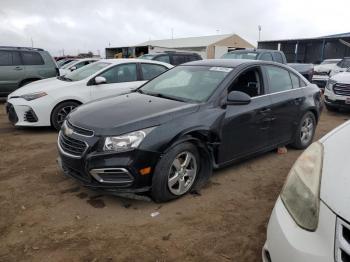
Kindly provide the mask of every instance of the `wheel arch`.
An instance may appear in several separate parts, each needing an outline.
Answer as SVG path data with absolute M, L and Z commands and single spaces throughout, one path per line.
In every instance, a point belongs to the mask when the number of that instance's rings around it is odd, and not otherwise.
M 76 99 L 66 99 L 64 100 L 63 100 L 57 103 L 56 104 L 52 109 L 50 113 L 50 122 L 51 126 L 53 125 L 52 120 L 52 116 L 53 112 L 57 107 L 63 103 L 68 102 L 74 102 L 79 104 L 80 105 L 84 103 Z

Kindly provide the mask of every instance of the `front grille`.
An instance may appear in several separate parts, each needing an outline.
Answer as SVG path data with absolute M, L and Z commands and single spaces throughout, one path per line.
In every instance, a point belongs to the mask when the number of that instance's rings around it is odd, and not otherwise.
M 346 96 L 350 96 L 350 84 L 344 84 L 336 83 L 333 88 L 334 93 L 338 95 Z
M 18 122 L 18 117 L 14 108 L 12 104 L 11 103 L 7 103 L 6 106 L 6 113 L 7 111 L 9 121 L 13 123 L 14 124 Z
M 90 174 L 98 181 L 101 183 L 105 183 L 124 184 L 129 184 L 133 182 L 133 178 L 130 173 L 126 169 L 122 168 L 105 168 L 101 169 L 94 169 L 90 170 Z
M 73 131 L 74 132 L 81 135 L 86 136 L 93 136 L 94 134 L 94 132 L 90 130 L 79 127 L 72 124 L 68 121 L 66 122 L 68 127 L 72 129 Z
M 87 148 L 87 144 L 86 143 L 73 138 L 67 136 L 60 132 L 59 137 L 59 145 L 63 152 L 76 157 L 80 157 L 83 155 Z
M 335 247 L 335 257 L 337 262 L 350 262 L 350 224 L 339 218 L 337 218 L 336 234 Z
M 24 120 L 28 122 L 37 122 L 38 120 L 38 119 L 35 113 L 31 108 L 30 110 L 26 111 L 24 115 Z

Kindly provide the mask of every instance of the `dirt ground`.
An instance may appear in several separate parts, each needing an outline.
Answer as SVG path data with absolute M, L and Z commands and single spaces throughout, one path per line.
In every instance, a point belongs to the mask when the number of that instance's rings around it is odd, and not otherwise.
M 261 261 L 261 249 L 265 240 L 266 225 L 275 201 L 291 166 L 301 152 L 289 148 L 287 154 L 279 155 L 274 152 L 268 153 L 254 159 L 215 172 L 209 184 L 199 194 L 187 196 L 172 202 L 164 204 L 99 195 L 80 186 L 77 182 L 63 176 L 58 169 L 55 161 L 57 156 L 56 141 L 57 133 L 49 128 L 29 129 L 17 129 L 10 125 L 4 112 L 4 106 L 1 102 L 0 107 L 0 261 L 156 261 Z M 316 139 L 350 118 L 350 113 L 331 113 L 324 110 L 317 131 Z M 159 212 L 159 216 L 151 217 L 152 212 Z

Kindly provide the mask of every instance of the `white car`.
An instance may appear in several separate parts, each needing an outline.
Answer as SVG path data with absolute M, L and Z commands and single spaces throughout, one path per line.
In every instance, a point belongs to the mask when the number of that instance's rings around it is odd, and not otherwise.
M 328 81 L 326 86 L 324 95 L 326 108 L 330 111 L 334 111 L 339 109 L 342 108 L 346 109 L 350 109 L 350 74 L 349 69 L 345 72 L 339 73 L 331 77 Z
M 336 64 L 335 68 L 332 69 L 330 73 L 330 76 L 332 76 L 341 72 L 345 72 L 350 66 L 350 57 L 344 57 L 341 61 Z
M 283 189 L 276 203 L 269 221 L 267 232 L 267 239 L 262 251 L 263 262 L 350 262 L 350 210 L 349 206 L 350 196 L 350 156 L 349 152 L 350 144 L 350 120 L 308 147 L 295 163 L 290 172 Z
M 151 60 L 133 59 L 106 59 L 90 64 L 79 69 L 64 76 L 37 81 L 18 89 L 9 95 L 7 101 L 6 110 L 8 114 L 9 120 L 17 126 L 52 126 L 57 129 L 59 129 L 65 118 L 73 109 L 81 104 L 94 100 L 130 92 L 136 89 L 146 82 L 173 67 L 169 64 Z
M 325 59 L 321 64 L 317 65 L 314 66 L 314 72 L 312 80 L 313 83 L 317 84 L 320 88 L 324 88 L 329 78 L 329 75 L 332 70 L 336 68 L 336 64 L 340 62 L 343 59 Z
M 100 59 L 92 58 L 85 58 L 83 59 L 76 59 L 60 67 L 59 71 L 61 76 L 63 76 L 82 67 L 94 62 L 98 61 Z

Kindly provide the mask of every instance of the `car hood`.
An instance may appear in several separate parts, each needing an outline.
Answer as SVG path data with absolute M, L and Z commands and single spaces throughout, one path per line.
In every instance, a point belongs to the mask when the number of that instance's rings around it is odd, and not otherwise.
M 350 167 L 350 156 L 349 152 L 350 146 L 350 121 L 347 122 L 330 133 L 320 140 L 324 146 L 324 155 L 322 176 L 321 189 L 321 198 L 330 208 L 334 212 L 348 221 L 350 221 Z
M 72 82 L 60 80 L 55 77 L 51 78 L 36 81 L 22 87 L 16 90 L 9 95 L 9 97 L 18 96 L 30 93 L 39 92 L 43 91 L 44 92 L 50 92 L 50 90 L 52 90 L 73 85 L 78 82 Z
M 159 125 L 178 117 L 193 113 L 199 108 L 199 104 L 193 104 L 157 97 L 147 95 L 134 92 L 132 93 L 99 100 L 85 104 L 79 107 L 70 114 L 68 118 L 70 123 L 79 127 L 95 131 L 95 135 L 118 135 L 146 128 Z
M 337 82 L 346 84 L 350 84 L 350 72 L 342 72 L 332 76 L 331 79 L 332 80 L 336 81 Z
M 317 65 L 314 67 L 314 71 L 317 72 L 327 72 L 327 73 L 333 69 L 334 69 L 336 65 L 334 64 L 326 64 L 324 65 Z

